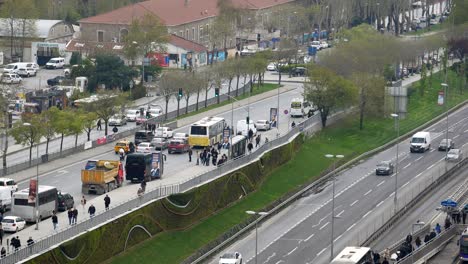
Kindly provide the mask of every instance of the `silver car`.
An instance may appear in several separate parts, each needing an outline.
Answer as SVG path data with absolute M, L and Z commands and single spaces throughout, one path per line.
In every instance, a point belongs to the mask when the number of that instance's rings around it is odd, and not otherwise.
M 270 121 L 266 120 L 257 120 L 255 124 L 257 130 L 264 130 L 266 131 L 271 129 L 271 125 Z
M 160 137 L 154 137 L 151 142 L 155 147 L 156 150 L 163 150 L 168 148 L 169 143 L 168 139 Z
M 462 160 L 463 158 L 463 154 L 461 150 L 459 149 L 451 149 L 447 154 L 447 161 L 452 162 L 458 162 Z
M 109 120 L 109 126 L 122 126 L 127 124 L 127 121 L 125 116 L 124 115 L 116 114 L 117 115 L 113 115 Z

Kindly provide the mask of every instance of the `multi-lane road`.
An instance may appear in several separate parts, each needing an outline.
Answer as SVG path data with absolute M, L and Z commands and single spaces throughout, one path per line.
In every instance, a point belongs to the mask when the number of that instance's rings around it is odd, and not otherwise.
M 331 181 L 323 189 L 317 192 L 312 191 L 269 219 L 260 226 L 258 232 L 258 263 L 326 263 L 330 262 L 331 220 L 331 201 L 332 194 Z M 376 217 L 374 212 L 390 212 L 393 208 L 393 199 L 395 184 L 395 174 L 388 176 L 375 176 L 375 167 L 378 162 L 384 160 L 395 160 L 396 147 L 394 146 L 371 157 L 340 173 L 336 181 L 334 240 L 334 256 L 347 245 L 356 245 L 356 241 L 363 241 L 358 237 L 366 235 L 355 231 L 357 225 L 364 226 L 373 226 Z M 432 149 L 424 154 L 416 153 L 409 153 L 409 139 L 403 139 L 399 144 L 399 168 L 397 185 L 402 197 L 402 190 L 412 189 L 404 187 L 411 186 L 426 171 L 431 168 L 433 164 L 444 159 L 446 153 L 437 151 L 437 147 L 441 139 L 444 138 L 445 119 L 425 129 L 432 135 Z M 449 116 L 450 137 L 454 139 L 456 146 L 460 146 L 468 142 L 468 107 L 464 107 Z M 246 263 L 254 263 L 255 249 L 255 232 L 238 241 L 223 251 L 241 252 Z M 211 263 L 216 263 L 218 256 L 213 259 Z

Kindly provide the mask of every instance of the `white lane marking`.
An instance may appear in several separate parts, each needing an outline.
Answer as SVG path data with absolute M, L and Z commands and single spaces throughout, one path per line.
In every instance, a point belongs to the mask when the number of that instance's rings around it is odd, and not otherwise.
M 425 170 L 429 170 L 435 166 L 435 164 L 433 164 L 430 166 Z
M 422 172 L 420 173 L 419 174 L 414 177 L 417 178 L 422 175 Z
M 461 135 L 457 135 L 452 138 L 455 139 L 459 137 Z
M 424 157 L 422 156 L 420 157 L 415 160 L 416 162 L 422 159 Z
M 377 186 L 378 187 L 386 182 L 384 181 L 380 182 Z
M 407 167 L 411 166 L 412 163 L 410 163 L 403 167 L 403 169 L 409 168 Z
M 348 231 L 352 229 L 356 224 L 355 222 L 354 224 L 353 224 L 349 227 L 348 227 L 346 231 Z
M 318 256 L 324 252 L 325 250 L 326 252 L 326 248 L 322 249 L 318 254 L 317 252 L 317 256 Z
M 268 257 L 264 263 L 264 264 L 268 262 L 269 260 L 275 256 L 276 256 L 276 255 L 275 251 L 273 254 Z
M 362 218 L 364 218 L 368 216 L 372 211 L 372 210 L 368 212 L 364 215 L 363 216 Z
M 384 201 L 379 202 L 376 206 L 377 207 L 378 207 L 384 203 Z
M 373 191 L 372 190 L 371 188 L 370 190 L 365 193 L 364 196 L 366 196 Z
M 401 189 L 402 188 L 409 184 L 410 182 L 409 181 L 407 182 L 403 185 L 402 185 Z
M 294 251 L 298 249 L 297 245 L 295 248 L 288 253 L 287 253 L 286 257 L 287 256 L 291 255 Z
M 435 150 L 436 149 L 431 149 L 430 152 L 434 152 Z
M 468 133 L 468 129 L 464 131 L 464 133 Z
M 282 260 L 279 261 L 274 264 L 278 264 L 283 263 L 285 262 Z
M 345 210 L 343 210 L 334 217 L 340 217 L 343 212 L 344 214 Z
M 330 222 L 326 222 L 323 226 L 318 229 L 321 230 L 326 227 L 329 223 Z
M 356 204 L 359 200 L 358 200 L 354 201 L 354 202 L 350 204 L 351 207 Z
M 395 192 L 392 192 L 387 198 L 387 199 L 392 197 L 393 195 L 394 197 Z
M 336 239 L 335 237 L 334 241 L 335 242 L 341 238 L 343 234 L 339 235 Z
M 306 242 L 312 238 L 315 234 L 312 234 L 303 241 Z

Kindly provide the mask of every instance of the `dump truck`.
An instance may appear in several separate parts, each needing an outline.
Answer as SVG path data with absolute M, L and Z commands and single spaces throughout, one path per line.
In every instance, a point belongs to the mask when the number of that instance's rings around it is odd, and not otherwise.
M 92 193 L 99 194 L 103 194 L 121 186 L 123 179 L 123 173 L 122 164 L 117 160 L 89 160 L 86 165 L 85 169 L 81 171 L 82 188 L 82 192 L 86 194 Z

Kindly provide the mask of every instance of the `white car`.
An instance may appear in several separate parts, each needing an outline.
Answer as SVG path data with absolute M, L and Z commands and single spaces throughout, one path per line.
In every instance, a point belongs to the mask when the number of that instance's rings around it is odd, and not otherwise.
M 240 253 L 236 252 L 234 253 L 225 253 L 220 257 L 219 264 L 242 264 L 242 256 Z
M 21 83 L 22 79 L 18 74 L 14 73 L 4 73 L 1 78 L 1 80 L 3 83 L 12 84 L 17 83 Z
M 451 149 L 447 154 L 447 161 L 452 162 L 457 162 L 463 159 L 463 154 L 461 150 L 459 149 Z
M 136 152 L 141 153 L 149 153 L 154 152 L 155 148 L 155 145 L 153 143 L 147 142 L 143 142 L 138 145 L 137 144 Z
M 322 49 L 324 49 L 329 48 L 329 44 L 325 41 L 320 41 L 321 50 Z
M 18 186 L 14 180 L 10 178 L 0 178 L 0 187 L 10 187 L 12 192 L 16 192 L 18 190 Z
M 274 63 L 269 63 L 267 67 L 267 70 L 270 71 L 276 71 L 276 64 Z
M 173 139 L 181 139 L 188 140 L 189 136 L 188 134 L 184 133 L 174 133 L 173 135 Z
M 173 137 L 173 130 L 171 128 L 167 127 L 160 127 L 156 129 L 155 133 L 155 137 L 169 138 Z
M 22 67 L 18 69 L 17 73 L 19 76 L 28 77 L 32 76 L 36 76 L 37 72 L 34 68 Z
M 25 228 L 26 222 L 25 220 L 19 217 L 15 216 L 5 216 L 1 222 L 3 230 L 6 232 L 16 232 Z
M 110 118 L 108 122 L 109 126 L 122 126 L 127 124 L 126 117 L 124 115 L 116 114 Z
M 312 41 L 310 45 L 310 47 L 315 47 L 317 50 L 318 51 L 323 48 L 322 47 L 322 46 L 320 41 Z
M 270 121 L 266 120 L 257 120 L 255 124 L 257 130 L 264 130 L 266 131 L 271 129 L 271 125 Z
M 139 117 L 141 115 L 140 112 L 141 114 L 140 110 L 135 109 L 131 109 L 126 111 L 126 117 L 127 121 L 131 122 L 135 122 L 138 116 Z

